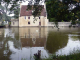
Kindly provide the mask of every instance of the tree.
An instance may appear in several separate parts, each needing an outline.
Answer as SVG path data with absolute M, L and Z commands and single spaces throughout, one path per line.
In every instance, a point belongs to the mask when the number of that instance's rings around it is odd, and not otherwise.
M 9 21 L 10 19 L 10 17 L 6 15 L 5 10 L 5 8 L 4 7 L 0 5 L 0 21 L 4 21 L 2 20 Z
M 72 24 L 76 24 L 76 20 L 79 19 L 80 21 L 80 9 L 79 2 L 80 0 L 62 0 L 62 2 L 58 0 L 48 0 L 47 3 L 46 8 L 47 6 L 48 19 L 51 21 L 57 22 L 62 21 L 72 21 Z M 70 8 L 74 7 L 72 5 L 76 6 L 76 7 L 70 10 L 69 8 Z M 70 6 L 69 7 L 69 5 L 70 5 Z
M 7 16 L 10 14 L 14 14 L 16 19 L 17 17 L 18 19 L 19 13 L 19 6 L 18 1 L 20 0 L 1 0 L 0 5 L 1 6 L 3 6 L 5 11 L 3 12 L 7 15 L 4 17 L 7 19 L 8 17 L 5 17 Z M 5 6 L 2 5 L 3 3 L 4 5 Z M 1 8 L 0 9 L 3 11 Z
M 79 6 L 80 0 L 63 0 L 63 4 L 64 3 L 67 5 L 71 4 L 70 5 L 72 4 L 76 6 L 75 8 L 71 10 L 72 15 L 71 16 L 72 24 L 76 24 L 76 21 L 77 19 L 80 20 L 80 4 Z
M 63 3 L 57 0 L 54 0 L 47 2 L 47 6 L 46 4 L 47 9 L 48 17 L 51 22 L 52 18 L 54 18 L 56 19 L 52 21 L 57 22 L 59 22 L 63 20 L 64 21 L 70 21 L 71 19 L 70 15 L 71 17 L 71 13 L 69 13 L 68 8 L 70 8 Z

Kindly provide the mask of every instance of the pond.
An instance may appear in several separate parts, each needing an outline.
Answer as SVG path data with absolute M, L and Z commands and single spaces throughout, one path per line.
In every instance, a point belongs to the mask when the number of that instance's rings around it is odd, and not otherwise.
M 34 60 L 34 54 L 38 53 L 39 49 L 41 52 L 41 58 L 46 58 L 50 56 L 48 55 L 55 53 L 57 55 L 69 55 L 71 53 L 78 53 L 80 50 L 80 28 L 77 27 L 73 28 L 75 27 L 68 28 L 70 27 L 62 27 L 59 29 L 58 29 L 54 27 L 24 27 L 22 28 L 14 27 L 12 28 L 0 28 L 0 60 L 25 60 L 23 59 L 28 60 Z

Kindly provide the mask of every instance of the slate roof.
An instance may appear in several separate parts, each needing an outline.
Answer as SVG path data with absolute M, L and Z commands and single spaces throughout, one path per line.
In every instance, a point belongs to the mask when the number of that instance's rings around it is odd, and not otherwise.
M 21 7 L 20 16 L 32 16 L 32 10 L 26 11 L 27 7 L 27 5 L 22 5 Z M 39 15 L 42 16 L 46 17 L 46 9 L 44 9 L 44 5 L 40 5 L 43 7 L 41 14 Z

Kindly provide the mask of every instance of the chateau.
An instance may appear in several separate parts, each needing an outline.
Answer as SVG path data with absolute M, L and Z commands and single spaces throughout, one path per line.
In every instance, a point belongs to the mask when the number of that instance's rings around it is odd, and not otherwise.
M 27 5 L 20 5 L 20 10 L 19 23 L 19 27 L 30 26 L 48 26 L 48 21 L 47 16 L 46 7 L 43 5 L 41 5 L 43 8 L 41 12 L 40 16 L 36 17 L 36 21 L 34 21 L 34 16 L 32 14 L 33 10 L 25 10 L 27 9 Z

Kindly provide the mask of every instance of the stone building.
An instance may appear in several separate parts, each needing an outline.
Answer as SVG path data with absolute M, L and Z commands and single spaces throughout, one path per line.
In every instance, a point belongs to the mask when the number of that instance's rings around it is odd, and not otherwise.
M 33 10 L 25 10 L 27 9 L 27 5 L 21 5 L 20 3 L 20 10 L 19 23 L 19 27 L 32 26 L 48 26 L 48 21 L 47 16 L 46 9 L 45 5 L 41 5 L 43 8 L 41 12 L 40 16 L 36 17 L 36 19 L 38 20 L 34 21 L 34 16 L 32 14 Z
M 11 19 L 11 27 L 18 27 L 19 25 L 19 20 L 17 19 Z

